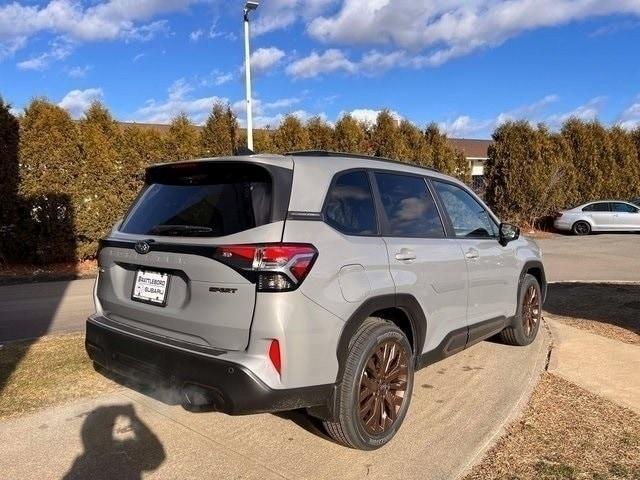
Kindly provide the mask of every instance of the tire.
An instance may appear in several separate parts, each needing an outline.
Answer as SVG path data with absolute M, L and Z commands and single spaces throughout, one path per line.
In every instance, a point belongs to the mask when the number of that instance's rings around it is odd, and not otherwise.
M 574 235 L 581 236 L 589 235 L 591 232 L 591 227 L 589 223 L 585 221 L 579 221 L 575 223 L 574 223 L 572 227 L 572 232 Z
M 512 325 L 506 328 L 500 333 L 500 337 L 503 343 L 516 346 L 525 346 L 531 344 L 536 337 L 542 321 L 542 297 L 540 285 L 534 275 L 526 274 L 522 282 L 519 290 L 518 307 L 517 312 Z
M 412 350 L 406 335 L 395 325 L 378 318 L 367 318 L 355 334 L 350 344 L 343 375 L 337 390 L 335 421 L 324 421 L 323 425 L 328 434 L 337 442 L 352 448 L 364 450 L 373 450 L 381 447 L 390 441 L 401 426 L 409 406 L 413 388 L 414 364 Z M 367 424 L 361 417 L 361 412 L 363 417 L 372 419 Z M 388 374 L 395 372 L 395 376 L 388 378 Z M 387 369 L 382 367 L 387 362 Z M 389 358 L 388 362 L 380 361 Z

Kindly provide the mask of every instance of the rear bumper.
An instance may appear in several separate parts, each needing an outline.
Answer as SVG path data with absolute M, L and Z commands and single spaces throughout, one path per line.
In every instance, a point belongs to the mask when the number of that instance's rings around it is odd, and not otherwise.
M 282 411 L 327 405 L 334 385 L 323 385 L 292 389 L 271 389 L 252 372 L 242 365 L 218 358 L 214 355 L 204 355 L 141 339 L 116 330 L 100 323 L 102 317 L 95 315 L 86 320 L 86 349 L 89 356 L 95 363 L 111 372 L 146 383 L 159 384 L 180 393 L 184 405 L 196 408 L 208 408 L 232 415 Z
M 571 230 L 572 226 L 572 224 L 571 220 L 560 217 L 561 218 L 555 220 L 554 223 L 554 227 L 555 229 L 564 231 Z

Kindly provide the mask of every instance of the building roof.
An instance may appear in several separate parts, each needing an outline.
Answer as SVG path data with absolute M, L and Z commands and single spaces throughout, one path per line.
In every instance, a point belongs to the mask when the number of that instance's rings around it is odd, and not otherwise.
M 466 158 L 488 158 L 488 148 L 493 143 L 492 140 L 475 139 L 453 138 L 448 138 L 449 143 L 455 148 L 463 152 Z

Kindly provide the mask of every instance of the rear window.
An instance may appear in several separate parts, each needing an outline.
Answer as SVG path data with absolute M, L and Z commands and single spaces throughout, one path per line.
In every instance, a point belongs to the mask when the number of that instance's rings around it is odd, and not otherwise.
M 254 165 L 211 164 L 178 164 L 174 166 L 151 169 L 147 175 L 147 185 L 119 229 L 124 233 L 148 235 L 214 237 L 230 235 L 270 223 L 272 216 L 272 183 L 270 174 L 264 168 Z
M 582 210 L 588 212 L 608 212 L 610 211 L 609 204 L 607 203 L 594 203 L 584 207 Z

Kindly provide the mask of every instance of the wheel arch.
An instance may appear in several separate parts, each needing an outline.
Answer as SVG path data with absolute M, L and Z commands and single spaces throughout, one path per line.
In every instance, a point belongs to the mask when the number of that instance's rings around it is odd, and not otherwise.
M 522 268 L 521 273 L 519 278 L 518 289 L 518 299 L 520 298 L 521 288 L 524 277 L 528 274 L 530 274 L 536 278 L 540 286 L 542 295 L 542 302 L 546 301 L 547 291 L 547 283 L 545 271 L 544 266 L 541 261 L 537 260 L 530 260 L 525 262 Z
M 392 322 L 406 334 L 413 349 L 414 357 L 419 356 L 422 352 L 426 336 L 427 322 L 424 312 L 416 298 L 409 294 L 389 294 L 369 298 L 349 317 L 342 330 L 336 352 L 339 365 L 336 381 L 339 382 L 344 371 L 346 359 L 352 339 L 359 328 L 368 317 L 379 317 Z

